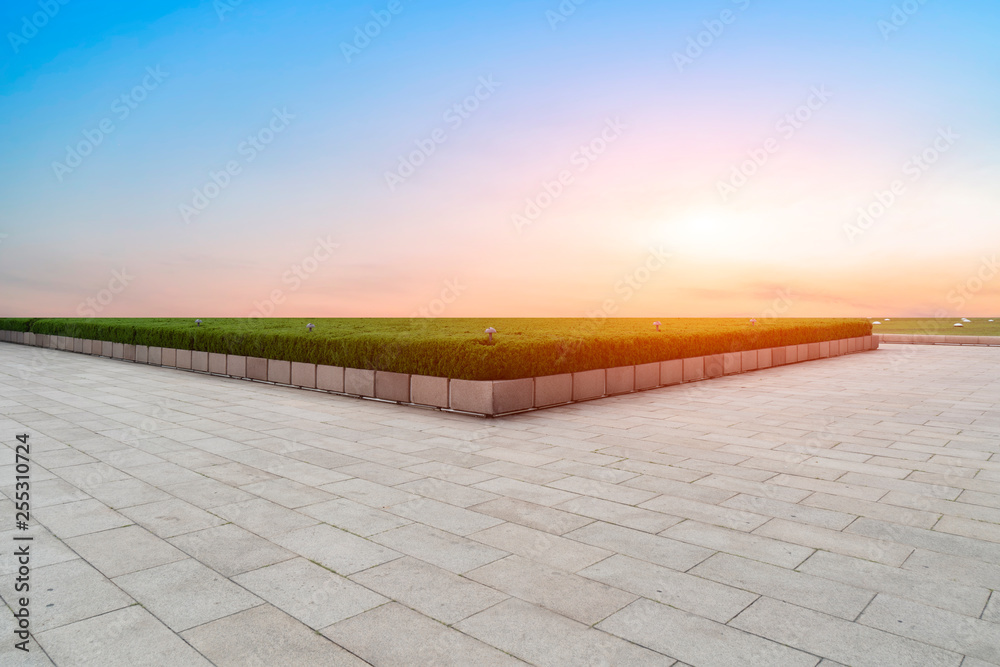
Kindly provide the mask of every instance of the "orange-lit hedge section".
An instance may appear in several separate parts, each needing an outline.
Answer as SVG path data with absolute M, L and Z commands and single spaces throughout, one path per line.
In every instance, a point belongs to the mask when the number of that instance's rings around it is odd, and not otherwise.
M 748 319 L 663 319 L 658 333 L 653 326 L 654 318 L 619 318 L 602 320 L 579 318 L 481 318 L 249 319 L 203 318 L 199 327 L 194 317 L 154 319 L 64 319 L 0 318 L 0 329 L 145 345 L 471 380 L 513 379 L 639 364 L 713 354 L 808 343 L 870 335 L 873 328 L 867 319 L 767 319 L 751 325 Z M 494 344 L 488 344 L 484 329 L 495 327 Z M 316 327 L 310 334 L 305 325 L 310 322 Z

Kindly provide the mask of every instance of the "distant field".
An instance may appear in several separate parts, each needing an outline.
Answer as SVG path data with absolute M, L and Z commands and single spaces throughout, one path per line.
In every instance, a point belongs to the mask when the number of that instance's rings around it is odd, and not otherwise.
M 1000 336 L 1000 316 L 993 318 L 969 318 L 971 322 L 962 322 L 963 327 L 953 327 L 954 323 L 961 322 L 961 317 L 951 319 L 935 318 L 892 318 L 888 321 L 881 319 L 870 320 L 882 323 L 872 327 L 873 333 L 941 335 Z M 988 320 L 995 319 L 994 323 Z
M 474 380 L 511 379 L 654 362 L 664 360 L 869 335 L 872 325 L 863 319 L 767 319 L 752 327 L 747 319 L 661 319 L 661 332 L 656 333 L 652 319 L 519 318 L 365 319 L 226 319 L 204 318 L 201 326 L 195 326 L 194 318 L 144 319 L 46 319 L 0 318 L 0 328 L 71 337 L 342 366 Z M 492 346 L 483 332 L 488 326 L 497 329 Z M 305 327 L 310 321 L 316 326 L 311 334 Z

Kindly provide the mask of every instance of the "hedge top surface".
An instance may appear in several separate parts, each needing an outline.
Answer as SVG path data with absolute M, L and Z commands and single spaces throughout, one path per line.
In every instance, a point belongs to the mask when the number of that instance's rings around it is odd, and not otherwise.
M 680 358 L 869 335 L 873 326 L 865 319 L 767 319 L 751 325 L 748 319 L 578 318 L 332 318 L 231 319 L 203 317 L 199 327 L 192 318 L 80 319 L 0 319 L 0 328 L 133 344 L 156 346 L 472 380 L 512 379 L 655 362 Z M 492 345 L 483 331 L 490 326 L 496 329 Z M 658 333 L 652 323 L 655 319 L 662 323 Z M 312 333 L 305 328 L 310 322 L 316 325 Z

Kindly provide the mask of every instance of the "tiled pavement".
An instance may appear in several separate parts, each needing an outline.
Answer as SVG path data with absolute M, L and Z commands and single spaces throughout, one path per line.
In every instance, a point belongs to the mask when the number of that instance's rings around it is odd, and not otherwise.
M 0 613 L 0 665 L 167 665 L 539 665 L 945 665 L 971 667 L 1000 663 L 1000 478 L 1000 349 L 902 346 L 493 420 L 486 420 L 0 343 L 0 436 L 9 449 L 20 431 L 31 433 L 33 534 L 30 609 L 36 644 L 28 656 L 13 650 L 13 615 Z M 0 595 L 13 606 L 13 502 L 2 499 Z M 13 497 L 13 453 L 0 464 L 0 492 Z

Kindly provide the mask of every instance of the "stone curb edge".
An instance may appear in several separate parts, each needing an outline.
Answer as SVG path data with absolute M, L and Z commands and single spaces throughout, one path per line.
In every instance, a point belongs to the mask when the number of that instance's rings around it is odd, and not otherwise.
M 933 345 L 1000 346 L 1000 336 L 932 335 L 888 334 L 874 334 L 880 338 L 880 342 L 888 344 L 914 344 Z

